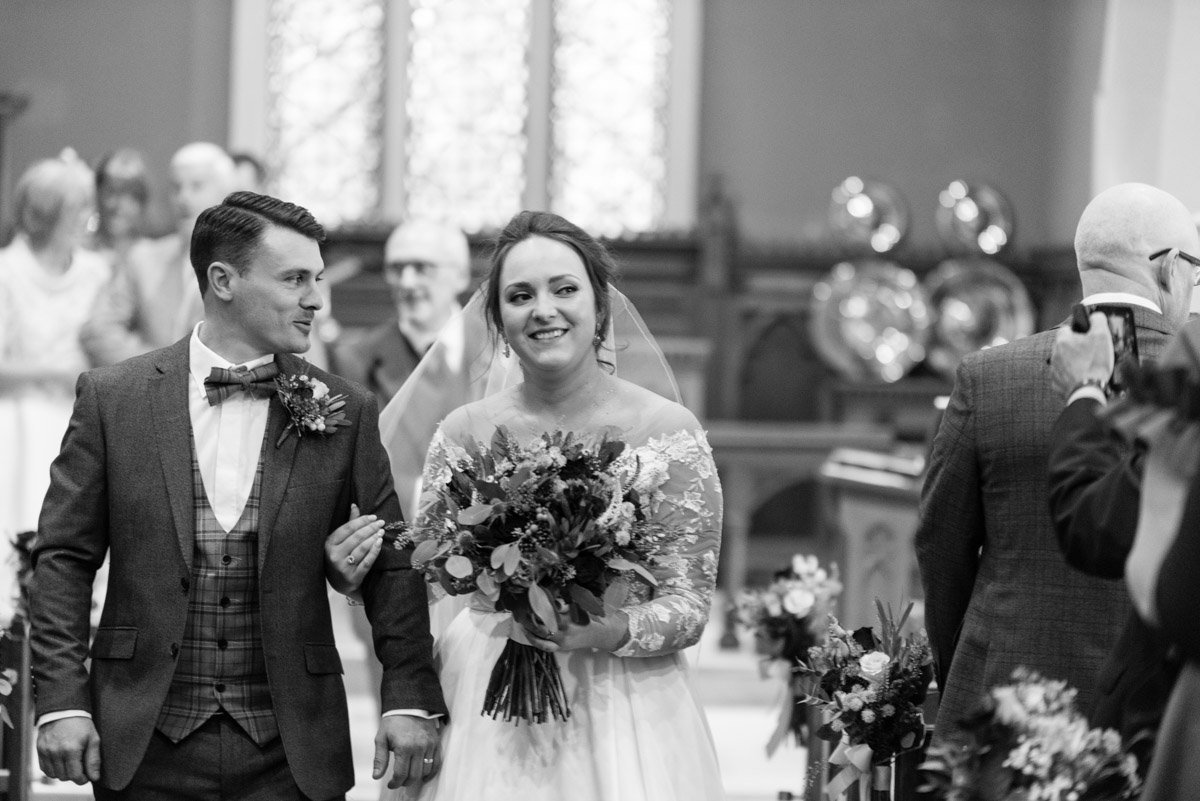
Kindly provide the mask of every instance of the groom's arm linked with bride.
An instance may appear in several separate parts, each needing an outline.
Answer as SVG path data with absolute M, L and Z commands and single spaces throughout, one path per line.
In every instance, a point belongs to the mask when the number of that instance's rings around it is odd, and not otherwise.
M 98 799 L 121 798 L 157 791 L 168 797 L 206 798 L 231 778 L 221 752 L 233 743 L 244 758 L 243 778 L 280 788 L 277 797 L 338 798 L 354 784 L 346 698 L 328 605 L 325 541 L 352 516 L 351 503 L 382 520 L 399 520 L 401 514 L 378 432 L 378 405 L 365 389 L 323 372 L 290 354 L 307 351 L 313 315 L 322 302 L 315 285 L 323 266 L 318 245 L 324 232 L 306 210 L 268 197 L 239 192 L 200 215 L 190 249 L 205 305 L 205 319 L 189 336 L 167 348 L 83 375 L 39 523 L 31 603 L 40 760 L 48 776 L 93 785 Z M 383 664 L 382 710 L 444 714 L 445 708 L 432 659 L 424 583 L 400 550 L 381 554 L 361 584 L 377 655 Z M 376 741 L 376 773 L 394 756 L 393 783 L 418 783 L 438 768 L 438 723 L 427 718 L 393 714 L 383 718 Z M 92 578 L 107 554 L 110 559 L 109 588 L 101 622 L 88 647 Z M 230 391 L 210 385 L 210 367 L 233 375 Z M 249 378 L 264 371 L 279 374 L 274 384 Z M 355 517 L 354 527 L 378 525 Z M 340 416 L 340 426 L 317 426 Z

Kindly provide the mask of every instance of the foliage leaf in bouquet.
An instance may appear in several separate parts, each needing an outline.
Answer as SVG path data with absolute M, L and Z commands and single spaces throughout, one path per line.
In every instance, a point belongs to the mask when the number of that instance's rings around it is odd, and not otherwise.
M 994 687 L 960 722 L 954 734 L 931 747 L 921 768 L 926 778 L 925 792 L 944 801 L 1110 801 L 1137 798 L 1140 788 L 1135 757 L 1125 752 L 1116 731 L 1091 728 L 1075 704 L 1076 691 L 1061 681 L 1049 681 L 1022 667 L 1013 672 L 1011 683 Z
M 649 568 L 650 540 L 657 534 L 643 496 L 653 488 L 638 457 L 628 452 L 624 442 L 606 437 L 592 444 L 568 432 L 549 432 L 528 445 L 521 444 L 500 426 L 487 446 L 475 441 L 465 446 L 463 459 L 452 460 L 445 485 L 436 488 L 442 529 L 416 543 L 411 560 L 443 592 L 456 595 L 479 593 L 499 611 L 509 611 L 522 629 L 540 638 L 555 637 L 566 620 L 580 625 L 604 616 L 608 607 L 620 606 L 631 580 L 657 584 Z M 493 672 L 483 712 L 506 719 L 543 722 L 551 717 L 565 719 L 569 715 L 554 655 L 511 639 Z M 400 536 L 397 546 L 412 542 Z

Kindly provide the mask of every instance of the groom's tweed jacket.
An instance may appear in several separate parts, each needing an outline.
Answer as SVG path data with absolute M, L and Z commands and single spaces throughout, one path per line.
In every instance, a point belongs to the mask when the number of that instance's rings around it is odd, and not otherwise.
M 943 695 L 934 734 L 942 737 L 989 688 L 1008 680 L 1014 668 L 1023 664 L 1052 679 L 1063 679 L 1078 689 L 1081 708 L 1091 708 L 1097 674 L 1123 627 L 1130 608 L 1123 582 L 1089 577 L 1069 566 L 1060 552 L 1048 507 L 1048 455 L 1052 430 L 1066 400 L 1052 390 L 1049 359 L 1056 332 L 1048 331 L 966 356 L 958 368 L 953 393 L 936 436 L 923 489 L 916 545 L 926 598 L 926 620 Z M 1170 333 L 1161 315 L 1133 306 L 1141 359 L 1156 358 Z
M 194 494 L 188 402 L 188 338 L 173 346 L 80 376 L 72 418 L 55 462 L 35 544 L 31 600 L 33 664 L 38 714 L 77 709 L 92 713 L 101 737 L 102 785 L 116 790 L 125 787 L 140 763 L 168 693 L 187 626 L 195 539 Z M 377 404 L 368 391 L 284 353 L 276 356 L 282 374 L 306 373 L 326 382 L 332 394 L 345 394 L 348 425 L 329 436 L 291 434 L 276 448 L 289 417 L 276 396 L 270 402 L 262 469 L 256 561 L 262 642 L 271 701 L 287 760 L 300 790 L 310 798 L 330 798 L 344 793 L 354 784 L 346 700 L 329 607 L 324 552 L 326 536 L 349 517 L 350 503 L 390 521 L 401 518 L 386 456 L 379 441 Z M 424 583 L 400 551 L 386 550 L 362 585 L 374 631 L 376 653 L 384 666 L 383 709 L 416 708 L 445 712 L 432 655 Z M 111 561 L 106 604 L 87 661 L 92 580 L 107 553 Z

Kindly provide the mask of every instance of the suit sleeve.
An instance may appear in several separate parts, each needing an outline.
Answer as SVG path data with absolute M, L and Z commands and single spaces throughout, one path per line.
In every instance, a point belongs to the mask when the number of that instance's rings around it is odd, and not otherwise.
M 411 567 L 410 554 L 385 547 L 363 583 L 363 594 L 376 654 L 383 667 L 382 709 L 422 709 L 432 713 L 447 713 L 438 677 L 433 665 L 433 643 L 430 631 L 426 589 L 422 575 Z M 393 487 L 388 459 L 380 440 L 377 403 L 372 395 L 362 391 L 362 408 L 359 421 L 352 481 L 355 501 L 364 514 L 375 514 L 388 521 L 402 521 L 399 503 Z
M 979 566 L 985 530 L 977 452 L 973 380 L 967 359 L 959 366 L 953 391 L 932 446 L 928 471 L 923 486 L 915 542 L 925 595 L 926 623 L 935 660 L 939 685 L 945 686 L 960 629 L 969 604 Z
M 1080 399 L 1066 407 L 1054 425 L 1048 464 L 1050 509 L 1060 548 L 1068 563 L 1082 572 L 1099 577 L 1116 579 L 1123 577 L 1125 561 L 1132 546 L 1139 512 L 1142 459 L 1145 452 L 1141 445 L 1128 448 L 1109 432 L 1097 415 L 1099 403 L 1090 399 Z
M 30 589 L 32 671 L 36 689 L 38 716 L 66 709 L 92 711 L 86 666 L 93 581 L 108 549 L 106 452 L 95 384 L 85 372 L 77 381 L 75 406 L 59 455 L 51 465 L 50 486 L 42 508 L 32 555 L 34 568 Z

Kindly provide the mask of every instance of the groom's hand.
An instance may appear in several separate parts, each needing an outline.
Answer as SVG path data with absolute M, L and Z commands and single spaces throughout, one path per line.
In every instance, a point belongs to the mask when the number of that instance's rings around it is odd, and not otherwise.
M 382 547 L 382 533 L 386 522 L 373 515 L 359 515 L 358 507 L 352 503 L 350 520 L 333 531 L 327 538 L 325 544 L 327 578 L 334 590 L 344 595 L 352 596 L 357 594 L 365 577 L 378 556 Z
M 439 722 L 435 719 L 429 719 L 410 715 L 389 715 L 382 718 L 379 730 L 375 739 L 375 752 L 372 775 L 374 779 L 382 779 L 386 771 L 389 755 L 393 758 L 393 775 L 387 786 L 392 789 L 402 786 L 418 786 L 435 775 L 441 764 Z
M 41 768 L 46 775 L 52 778 L 71 781 L 80 785 L 99 780 L 101 763 L 100 756 L 100 738 L 92 720 L 86 717 L 69 717 L 50 722 L 39 727 L 37 738 L 37 751 Z

